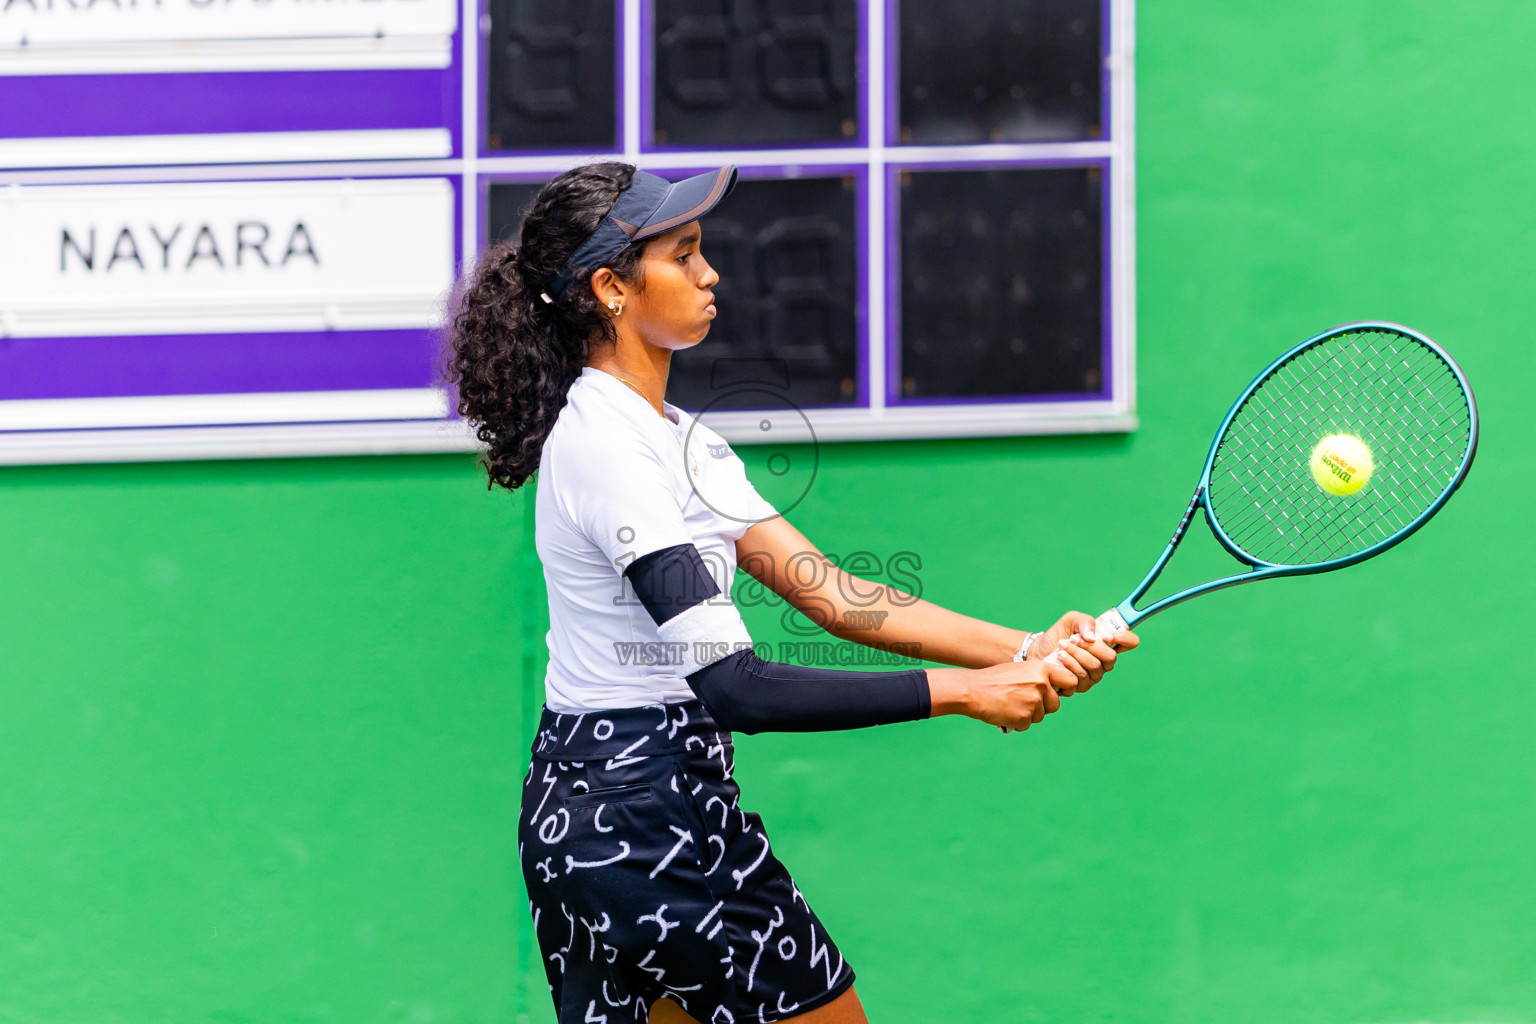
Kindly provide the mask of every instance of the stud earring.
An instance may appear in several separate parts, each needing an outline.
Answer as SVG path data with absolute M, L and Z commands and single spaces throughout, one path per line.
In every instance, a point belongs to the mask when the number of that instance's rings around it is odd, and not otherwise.
M 611 299 L 606 305 L 615 316 L 621 315 L 622 311 L 622 306 L 618 299 Z

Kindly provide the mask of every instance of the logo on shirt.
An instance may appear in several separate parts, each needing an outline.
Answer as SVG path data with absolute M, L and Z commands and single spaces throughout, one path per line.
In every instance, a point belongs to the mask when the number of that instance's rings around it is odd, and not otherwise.
M 732 453 L 728 444 L 707 444 L 707 448 L 711 456 L 716 459 L 727 459 Z

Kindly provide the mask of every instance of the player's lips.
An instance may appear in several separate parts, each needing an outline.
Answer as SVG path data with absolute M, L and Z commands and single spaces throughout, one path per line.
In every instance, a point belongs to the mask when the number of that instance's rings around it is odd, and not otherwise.
M 712 301 L 704 307 L 704 312 L 708 317 L 713 318 L 717 315 L 717 310 L 715 305 Z

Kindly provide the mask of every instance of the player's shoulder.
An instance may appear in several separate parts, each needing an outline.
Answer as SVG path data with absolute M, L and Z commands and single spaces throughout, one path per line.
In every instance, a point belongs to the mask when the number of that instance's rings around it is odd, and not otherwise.
M 540 469 L 565 478 L 600 478 L 612 475 L 635 463 L 655 459 L 663 453 L 658 432 L 622 405 L 616 405 L 584 376 L 574 383 L 543 447 Z

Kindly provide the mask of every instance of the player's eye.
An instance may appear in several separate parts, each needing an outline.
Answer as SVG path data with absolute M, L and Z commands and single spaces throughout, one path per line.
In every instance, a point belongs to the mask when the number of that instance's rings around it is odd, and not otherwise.
M 686 252 L 682 254 L 677 258 L 678 262 L 686 264 L 691 254 Z

